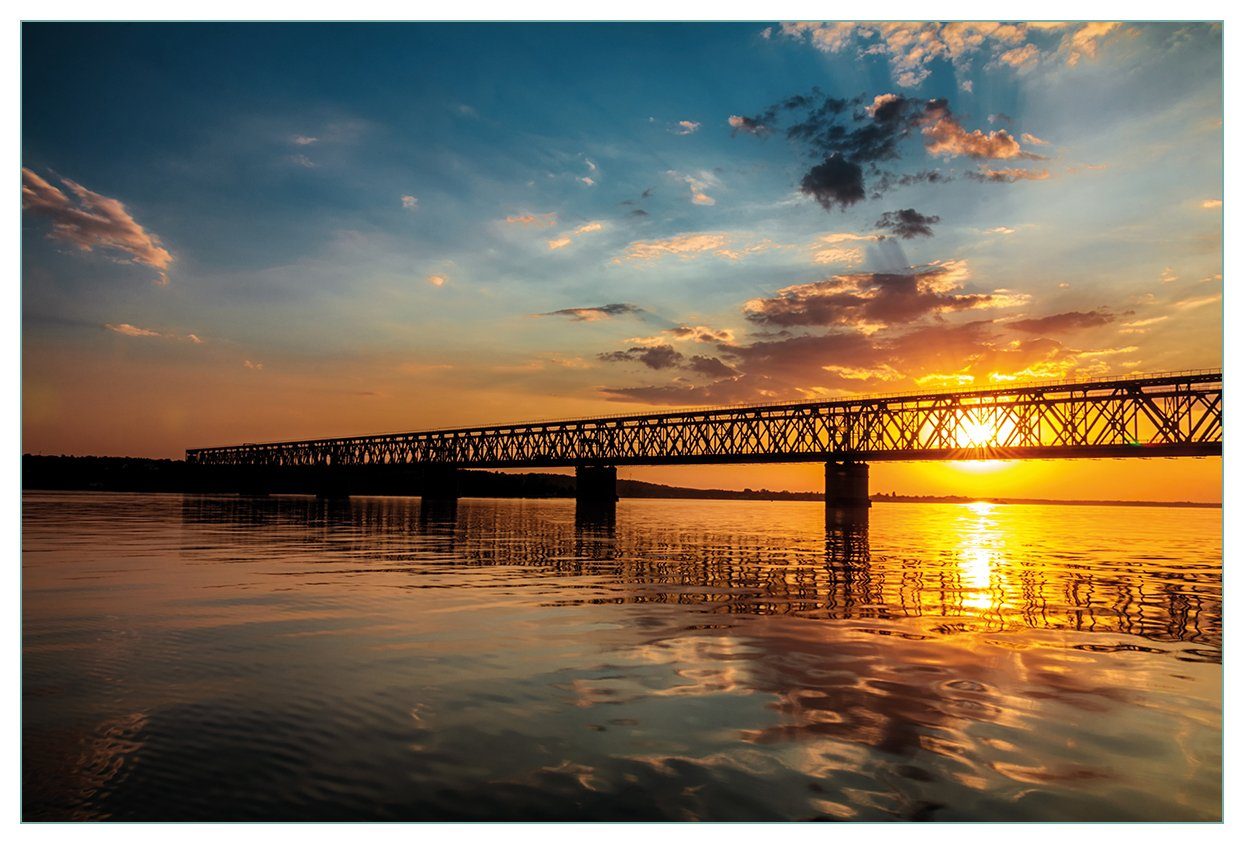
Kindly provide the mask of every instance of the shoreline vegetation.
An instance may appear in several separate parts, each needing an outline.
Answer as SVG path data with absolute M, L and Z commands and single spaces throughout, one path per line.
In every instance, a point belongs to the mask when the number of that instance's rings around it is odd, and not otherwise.
M 34 491 L 189 492 L 214 493 L 237 492 L 223 479 L 212 479 L 194 475 L 194 467 L 181 460 L 119 457 L 28 455 L 22 457 L 22 490 Z M 575 494 L 574 476 L 535 472 L 518 474 L 478 470 L 462 470 L 459 485 L 459 497 L 528 498 L 572 498 Z M 823 493 L 760 489 L 728 490 L 679 487 L 628 479 L 617 480 L 619 498 L 781 501 L 823 501 Z M 890 492 L 871 494 L 872 502 L 915 503 L 976 503 L 1093 506 L 1170 507 L 1222 509 L 1218 502 L 1107 500 L 945 495 L 907 495 Z M 361 475 L 351 481 L 351 493 L 359 495 L 419 495 L 421 480 L 416 473 Z M 275 493 L 308 494 L 315 491 L 296 479 L 273 487 Z

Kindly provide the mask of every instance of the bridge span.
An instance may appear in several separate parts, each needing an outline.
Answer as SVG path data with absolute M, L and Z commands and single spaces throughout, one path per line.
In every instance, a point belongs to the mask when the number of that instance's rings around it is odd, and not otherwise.
M 1199 370 L 1098 380 L 1001 384 L 985 388 L 837 398 L 824 401 L 738 406 L 281 442 L 252 443 L 186 450 L 187 462 L 203 466 L 231 467 L 262 492 L 264 476 L 287 471 L 316 471 L 325 481 L 325 491 L 344 492 L 342 480 L 352 471 L 415 468 L 422 472 L 424 495 L 456 497 L 455 472 L 462 468 L 575 468 L 580 502 L 613 502 L 618 465 L 825 462 L 827 505 L 868 507 L 868 463 L 872 461 L 1180 457 L 1214 456 L 1222 453 L 1222 370 Z

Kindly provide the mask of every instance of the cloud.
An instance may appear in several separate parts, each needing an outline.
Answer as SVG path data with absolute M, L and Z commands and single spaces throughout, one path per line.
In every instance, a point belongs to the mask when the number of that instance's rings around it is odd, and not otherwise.
M 319 166 L 314 161 L 304 154 L 299 153 L 289 157 L 290 162 L 298 166 L 308 169 L 313 169 Z
M 567 308 L 539 314 L 532 316 L 552 316 L 567 317 L 575 321 L 592 322 L 622 316 L 641 316 L 645 313 L 643 309 L 635 305 L 626 303 L 612 303 L 600 306 L 572 308 Z
M 643 346 L 651 346 L 674 342 L 716 343 L 733 341 L 734 337 L 733 333 L 727 329 L 716 329 L 708 326 L 698 325 L 684 325 L 680 324 L 663 330 L 655 337 L 640 337 L 630 338 L 629 342 Z
M 739 132 L 760 136 L 768 135 L 770 131 L 768 127 L 753 118 L 739 115 L 731 115 L 728 119 L 728 124 L 733 128 L 735 135 Z
M 1179 276 L 1174 272 L 1172 267 L 1164 267 L 1164 268 L 1160 276 L 1160 281 L 1164 284 L 1172 283 L 1178 280 Z
M 121 202 L 94 192 L 69 179 L 60 178 L 69 195 L 28 168 L 22 168 L 22 210 L 49 219 L 51 223 L 50 238 L 68 243 L 82 251 L 89 252 L 100 250 L 123 255 L 122 262 L 144 265 L 157 271 L 160 286 L 168 283 L 167 272 L 173 261 L 173 256 L 162 244 L 159 238 L 135 221 Z
M 701 123 L 689 120 L 680 120 L 672 130 L 673 134 L 684 136 L 692 134 L 698 131 L 701 127 Z
M 921 129 L 929 155 L 948 157 L 965 156 L 975 159 L 1002 160 L 1018 158 L 1025 159 L 1041 159 L 1038 155 L 1023 150 L 1018 142 L 1006 129 L 991 130 L 987 134 L 978 129 L 969 132 L 946 110 Z
M 737 374 L 736 370 L 722 362 L 718 357 L 695 355 L 688 359 L 686 368 L 694 373 L 711 378 L 728 378 Z
M 632 361 L 641 363 L 649 369 L 659 370 L 679 367 L 685 359 L 684 355 L 669 345 L 657 345 L 655 346 L 637 346 L 624 351 L 601 353 L 598 358 L 605 361 L 615 362 Z
M 419 201 L 414 195 L 401 195 L 401 204 L 404 209 L 414 210 L 418 209 Z
M 895 211 L 886 212 L 874 223 L 875 227 L 888 230 L 895 236 L 905 239 L 910 239 L 920 236 L 929 237 L 933 235 L 932 226 L 940 222 L 940 217 L 933 215 L 924 215 L 913 209 L 903 209 Z
M 1062 23 L 1040 22 L 1026 23 L 974 22 L 890 22 L 868 23 L 838 22 L 805 22 L 783 23 L 778 31 L 782 36 L 806 42 L 822 52 L 837 54 L 853 47 L 859 56 L 882 55 L 888 59 L 893 79 L 903 88 L 917 87 L 928 78 L 936 61 L 948 62 L 959 76 L 967 76 L 979 62 L 989 67 L 1008 67 L 1018 72 L 1029 72 L 1042 63 L 1076 65 L 1084 58 L 1094 58 L 1101 39 L 1121 26 L 1115 22 Z
M 556 212 L 548 212 L 541 214 L 533 214 L 529 213 L 520 215 L 510 215 L 505 218 L 506 224 L 539 227 L 551 227 L 557 223 L 557 216 Z
M 959 292 L 968 276 L 967 265 L 961 261 L 952 261 L 901 273 L 860 273 L 837 275 L 821 281 L 781 288 L 773 296 L 749 300 L 744 307 L 744 314 L 751 322 L 784 328 L 818 326 L 854 326 L 866 332 L 872 332 L 895 324 L 910 323 L 928 315 L 979 308 L 1008 307 L 1023 300 L 1005 291 L 985 294 Z
M 1098 309 L 1093 311 L 1083 312 L 1075 311 L 1049 315 L 1044 317 L 1023 319 L 1007 323 L 1008 327 L 1025 333 L 1038 334 L 1065 333 L 1103 326 L 1115 321 L 1115 315 L 1103 309 Z
M 1223 295 L 1219 294 L 1215 294 L 1207 296 L 1190 298 L 1174 302 L 1174 307 L 1180 310 L 1185 310 L 1197 308 L 1206 305 L 1221 301 Z
M 171 332 L 164 332 L 140 327 L 127 323 L 106 323 L 103 327 L 109 330 L 127 337 L 157 338 L 186 341 L 196 345 L 202 345 L 204 341 L 197 334 L 189 333 L 184 335 Z
M 851 266 L 861 263 L 864 257 L 863 249 L 859 246 L 847 246 L 842 244 L 863 242 L 867 243 L 875 241 L 875 236 L 849 233 L 832 233 L 817 238 L 810 246 L 812 262 L 816 264 L 845 264 Z
M 426 282 L 435 287 L 442 287 L 446 284 L 447 280 L 446 276 L 433 274 L 426 277 Z
M 262 370 L 265 366 L 261 363 L 252 361 L 248 359 L 243 361 L 243 367 L 247 369 L 256 370 Z
M 722 187 L 721 182 L 712 172 L 701 170 L 694 174 L 686 174 L 671 170 L 666 174 L 687 184 L 691 194 L 691 200 L 694 204 L 703 205 L 715 205 L 715 199 L 706 192 L 710 189 Z
M 982 182 L 1012 183 L 1023 180 L 1038 181 L 1049 179 L 1051 173 L 1047 170 L 1031 170 L 1019 168 L 1005 168 L 993 169 L 985 165 L 981 165 L 978 170 L 968 173 L 968 177 Z
M 1122 23 L 1116 22 L 1099 22 L 1086 23 L 1066 36 L 1060 46 L 1060 51 L 1067 65 L 1074 66 L 1083 58 L 1095 58 L 1099 42 L 1107 35 L 1120 27 Z
M 801 192 L 813 198 L 827 211 L 831 211 L 836 207 L 844 209 L 863 199 L 865 195 L 862 170 L 860 166 L 843 158 L 838 153 L 834 153 L 812 168 L 805 174 L 800 184 Z
M 1159 316 L 1123 323 L 1119 329 L 1120 333 L 1127 334 L 1142 334 L 1147 332 L 1150 327 L 1168 319 L 1166 315 Z
M 1018 70 L 1030 70 L 1038 64 L 1040 57 L 1040 52 L 1036 45 L 1030 43 L 1001 52 L 998 56 L 997 61 L 1002 64 L 1007 65 Z
M 806 152 L 818 162 L 809 168 L 800 181 L 801 192 L 817 200 L 825 210 L 846 209 L 868 196 L 875 199 L 893 188 L 913 184 L 946 182 L 953 178 L 936 169 L 902 173 L 886 169 L 882 163 L 902 159 L 902 141 L 918 131 L 923 138 L 926 155 L 943 158 L 966 157 L 984 161 L 1021 159 L 1038 160 L 1043 157 L 1026 150 L 1006 129 L 967 131 L 954 115 L 946 99 L 919 99 L 891 92 L 876 95 L 870 100 L 862 95 L 849 99 L 826 96 L 816 89 L 809 95 L 798 94 L 771 105 L 755 117 L 734 120 L 740 127 L 764 127 L 768 132 L 787 122 L 786 137 L 805 148 Z
M 1009 235 L 1016 233 L 1016 229 L 1005 226 L 998 226 L 986 230 L 986 234 Z
M 564 248 L 572 243 L 573 239 L 582 235 L 601 231 L 604 227 L 603 223 L 596 221 L 590 221 L 579 226 L 557 237 L 547 241 L 548 249 L 552 251 Z
M 299 146 L 306 146 L 314 144 L 318 142 L 319 138 L 298 134 L 300 135 L 294 135 L 291 139 L 292 143 Z
M 1021 134 L 1021 140 L 1031 145 L 1048 145 L 1049 142 L 1026 132 Z
M 1204 209 L 1217 209 L 1222 207 L 1223 203 L 1222 199 L 1207 199 L 1201 202 L 1201 207 Z
M 113 324 L 108 322 L 104 327 L 110 330 L 123 335 L 133 337 L 160 337 L 165 336 L 160 332 L 153 330 L 142 328 L 127 323 Z
M 635 362 L 655 371 L 679 369 L 710 378 L 727 378 L 737 374 L 735 370 L 714 356 L 699 355 L 687 356 L 667 343 L 659 345 L 634 346 L 626 350 L 602 353 L 598 355 L 599 359 L 609 362 Z
M 625 260 L 634 260 L 649 261 L 672 255 L 684 258 L 691 258 L 703 253 L 717 252 L 726 248 L 728 241 L 727 235 L 720 233 L 691 233 L 654 240 L 644 240 L 632 242 L 618 261 Z
M 1103 374 L 1107 369 L 1106 359 L 1125 353 L 1127 349 L 1076 350 L 1048 337 L 1017 339 L 999 333 L 993 322 L 980 320 L 956 325 L 938 322 L 907 329 L 900 333 L 884 332 L 871 335 L 839 328 L 826 333 L 760 339 L 747 344 L 719 346 L 720 358 L 732 372 L 703 385 L 690 384 L 680 376 L 671 383 L 605 388 L 602 392 L 612 400 L 686 406 L 751 401 L 816 400 L 857 393 L 900 390 L 900 385 L 947 386 L 985 385 L 1080 374 Z

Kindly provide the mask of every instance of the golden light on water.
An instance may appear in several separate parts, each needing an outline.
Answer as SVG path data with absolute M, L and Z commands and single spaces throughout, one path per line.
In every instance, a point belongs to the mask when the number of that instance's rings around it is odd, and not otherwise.
M 965 505 L 971 515 L 965 517 L 958 563 L 962 605 L 979 610 L 996 611 L 1001 609 L 1005 592 L 1005 580 L 998 547 L 1003 538 L 992 515 L 996 504 L 979 501 Z

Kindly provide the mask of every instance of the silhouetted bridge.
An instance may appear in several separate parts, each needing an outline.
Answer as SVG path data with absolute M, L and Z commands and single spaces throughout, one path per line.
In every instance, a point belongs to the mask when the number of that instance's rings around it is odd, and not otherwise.
M 837 506 L 868 506 L 868 461 L 1161 457 L 1213 456 L 1222 454 L 1222 371 L 1202 370 L 1103 380 L 1003 385 L 982 389 L 852 397 L 824 401 L 728 407 L 283 442 L 255 443 L 187 450 L 188 463 L 245 468 L 252 479 L 281 470 L 316 469 L 328 480 L 353 467 L 417 467 L 423 471 L 425 496 L 437 490 L 446 497 L 456 496 L 455 471 L 460 468 L 576 467 L 580 501 L 613 501 L 617 465 L 826 462 L 826 503 Z

